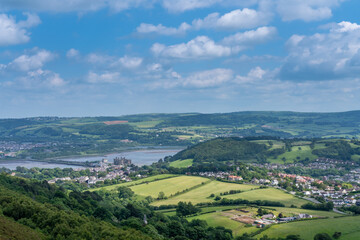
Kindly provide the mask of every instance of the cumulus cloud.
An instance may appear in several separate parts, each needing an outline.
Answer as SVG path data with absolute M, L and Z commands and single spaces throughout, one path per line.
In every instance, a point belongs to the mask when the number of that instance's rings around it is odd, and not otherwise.
M 163 0 L 163 6 L 167 9 L 174 12 L 181 12 L 194 9 L 201 8 L 209 7 L 217 3 L 222 2 L 221 0 L 184 0 L 180 1 L 176 0 Z
M 178 87 L 195 88 L 204 88 L 217 87 L 222 85 L 233 80 L 235 75 L 231 69 L 217 68 L 215 69 L 207 70 L 190 73 L 188 76 L 184 77 L 179 74 L 171 69 L 165 72 L 166 73 L 163 80 L 158 81 L 151 84 L 151 88 L 167 88 L 165 89 Z
M 285 0 L 277 0 L 277 11 L 280 15 L 284 21 L 301 20 L 309 22 L 310 21 L 314 21 L 326 19 L 332 16 L 332 9 L 340 4 L 344 0 L 291 0 L 293 1 Z
M 118 82 L 121 80 L 120 73 L 118 72 L 107 72 L 100 74 L 95 73 L 91 71 L 90 71 L 87 77 L 87 81 L 91 83 L 113 83 Z
M 36 69 L 38 70 L 33 71 L 29 71 L 25 77 L 21 77 L 20 80 L 22 82 L 25 87 L 32 88 L 48 87 L 55 88 L 61 87 L 65 85 L 67 83 L 60 76 L 59 74 L 48 70 Z
M 151 47 L 151 51 L 157 56 L 188 59 L 193 58 L 208 58 L 228 56 L 232 54 L 232 49 L 229 47 L 220 45 L 216 43 L 211 39 L 206 36 L 199 36 L 194 39 L 186 43 L 177 44 L 177 45 L 166 46 L 162 44 L 156 43 Z
M 245 29 L 257 27 L 261 25 L 265 25 L 269 22 L 271 18 L 271 14 L 268 12 L 264 12 L 258 11 L 251 9 L 246 8 L 242 9 L 237 9 L 223 15 L 222 16 L 218 13 L 212 13 L 203 19 L 197 19 L 193 20 L 191 24 L 184 22 L 177 28 L 164 26 L 161 24 L 156 25 L 144 23 L 141 23 L 139 27 L 137 27 L 137 32 L 145 34 L 148 33 L 155 33 L 161 35 L 176 35 L 183 34 L 192 29 L 198 30 L 199 29 Z
M 176 35 L 183 34 L 192 27 L 190 25 L 186 23 L 182 23 L 178 28 L 168 27 L 166 27 L 161 24 L 156 25 L 144 23 L 141 23 L 139 27 L 137 27 L 137 32 L 140 33 L 146 34 L 150 33 L 154 33 L 162 35 Z
M 55 55 L 52 53 L 46 50 L 36 50 L 36 52 L 31 55 L 29 54 L 24 54 L 20 56 L 15 59 L 10 63 L 8 65 L 9 68 L 20 71 L 28 71 L 36 69 L 41 68 L 45 65 L 44 64 L 54 59 Z
M 126 55 L 123 57 L 119 58 L 117 62 L 114 63 L 114 65 L 118 65 L 119 64 L 124 67 L 127 68 L 131 69 L 132 68 L 136 68 L 140 66 L 142 64 L 143 60 L 142 58 L 136 57 L 131 57 Z
M 331 31 L 344 33 L 345 32 L 350 32 L 355 31 L 360 29 L 360 25 L 356 24 L 358 23 L 353 23 L 345 21 L 343 21 L 337 24 L 338 25 L 333 25 L 333 28 L 332 26 Z
M 4 0 L 0 2 L 0 10 L 15 10 L 36 11 L 43 12 L 41 11 L 60 12 L 82 12 L 97 11 L 105 8 L 109 8 L 112 12 L 117 12 L 132 8 L 141 7 L 141 6 L 146 7 L 151 6 L 156 0 L 45 0 L 47 1 L 39 0 L 34 0 L 30 1 L 26 0 L 19 0 L 15 1 L 11 0 Z
M 246 46 L 253 45 L 269 41 L 270 40 L 276 35 L 277 31 L 275 27 L 261 27 L 254 30 L 253 30 L 237 33 L 233 35 L 224 38 L 222 42 L 227 45 L 231 45 Z
M 6 11 L 10 10 L 33 11 L 71 12 L 82 12 L 97 11 L 108 7 L 111 11 L 116 12 L 122 11 L 128 9 L 140 7 L 151 7 L 157 4 L 159 4 L 170 12 L 182 12 L 190 10 L 209 7 L 218 4 L 226 6 L 247 6 L 255 4 L 260 0 L 244 0 L 240 1 L 224 0 L 180 0 L 182 1 L 174 0 L 49 0 L 45 1 L 41 0 L 33 0 L 30 2 L 27 0 L 2 0 L 0 3 L 0 10 Z
M 269 13 L 254 10 L 254 9 L 245 8 L 243 9 L 237 9 L 223 15 L 221 17 L 219 13 L 213 13 L 209 15 L 203 19 L 197 19 L 192 22 L 193 27 L 197 29 L 206 28 L 234 29 L 244 29 L 253 28 L 261 25 L 265 25 L 269 22 L 271 18 L 271 14 Z
M 133 69 L 138 67 L 142 64 L 143 60 L 143 58 L 138 57 L 134 57 L 126 55 L 122 57 L 118 57 L 107 55 L 93 53 L 89 53 L 85 58 L 85 62 L 86 61 L 92 64 L 96 64 L 97 66 L 102 65 L 107 67 L 108 68 L 117 68 L 119 67 L 129 69 Z
M 23 21 L 16 22 L 15 17 L 4 14 L 0 14 L 0 46 L 14 45 L 28 42 L 30 39 L 30 34 L 27 30 L 28 28 L 36 26 L 41 23 L 39 17 L 35 14 L 25 13 L 27 19 Z
M 247 75 L 245 76 L 239 76 L 241 75 L 236 76 L 234 82 L 240 84 L 247 83 L 251 83 L 256 81 L 259 80 L 263 79 L 263 78 L 266 73 L 266 71 L 262 69 L 262 68 L 258 66 L 258 67 L 251 69 Z
M 293 35 L 287 42 L 287 46 L 289 54 L 285 61 L 284 65 L 280 68 L 279 73 L 280 78 L 294 80 L 321 80 L 340 79 L 346 77 L 357 76 L 360 72 L 360 27 L 355 23 L 345 22 L 341 22 L 331 28 L 328 33 L 318 33 L 308 36 Z
M 80 53 L 79 51 L 73 48 L 69 49 L 71 50 L 68 50 L 66 54 L 67 58 L 75 58 L 79 57 Z
M 174 58 L 190 59 L 195 58 L 209 58 L 224 57 L 229 56 L 256 44 L 262 43 L 267 41 L 274 37 L 276 33 L 276 28 L 272 27 L 262 27 L 255 30 L 248 31 L 235 34 L 225 38 L 219 43 L 214 42 L 213 40 L 206 36 L 199 36 L 193 39 L 188 42 L 174 45 L 167 46 L 162 44 L 156 43 L 151 47 L 151 50 L 154 55 L 158 56 Z
M 204 71 L 194 73 L 189 76 L 181 81 L 181 84 L 186 87 L 187 86 L 202 88 L 218 86 L 227 82 L 233 79 L 233 71 L 229 69 L 225 69 L 220 68 Z
M 103 64 L 107 63 L 112 62 L 114 61 L 114 57 L 113 57 L 106 55 L 99 54 L 93 53 L 89 53 L 85 58 L 86 61 L 93 64 Z

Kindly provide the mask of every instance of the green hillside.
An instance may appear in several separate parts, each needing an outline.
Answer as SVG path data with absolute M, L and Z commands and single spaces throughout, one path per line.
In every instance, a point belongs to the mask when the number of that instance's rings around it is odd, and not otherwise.
M 170 166 L 180 167 L 174 164 L 185 160 L 192 159 L 192 166 L 202 166 L 202 164 L 213 163 L 260 162 L 287 163 L 299 162 L 300 163 L 307 163 L 318 158 L 328 158 L 340 160 L 346 162 L 360 163 L 359 159 L 360 151 L 360 142 L 356 140 L 332 139 L 313 139 L 309 140 L 295 139 L 288 139 L 284 140 L 273 138 L 257 138 L 255 141 L 252 137 L 246 138 L 229 137 L 227 138 L 217 138 L 194 145 L 174 155 L 170 160 Z

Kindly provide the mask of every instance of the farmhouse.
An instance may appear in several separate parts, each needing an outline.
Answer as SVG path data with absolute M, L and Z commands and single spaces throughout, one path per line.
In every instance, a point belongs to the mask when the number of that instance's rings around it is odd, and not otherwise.
M 244 179 L 240 176 L 229 175 L 228 178 L 228 180 L 233 181 L 240 181 Z

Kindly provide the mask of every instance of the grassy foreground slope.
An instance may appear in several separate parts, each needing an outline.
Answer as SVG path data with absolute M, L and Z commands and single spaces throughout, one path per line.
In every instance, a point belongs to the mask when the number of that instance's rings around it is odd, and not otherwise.
M 295 234 L 300 235 L 302 239 L 313 239 L 314 235 L 318 233 L 327 233 L 331 236 L 336 232 L 342 232 L 341 240 L 351 240 L 360 239 L 360 216 L 350 216 L 352 217 L 331 218 L 327 219 L 323 219 L 308 221 L 304 221 L 282 224 L 274 225 L 257 236 L 259 238 L 267 234 L 270 237 L 284 237 L 290 234 Z

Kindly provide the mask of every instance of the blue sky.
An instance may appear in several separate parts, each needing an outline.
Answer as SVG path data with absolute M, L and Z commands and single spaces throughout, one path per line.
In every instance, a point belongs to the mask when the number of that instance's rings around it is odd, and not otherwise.
M 207 112 L 226 112 L 250 110 L 276 110 L 332 112 L 360 109 L 360 21 L 359 17 L 360 1 L 352 0 L 246 0 L 240 1 L 218 0 L 18 0 L 0 0 L 0 117 L 57 116 L 114 116 L 139 113 Z

